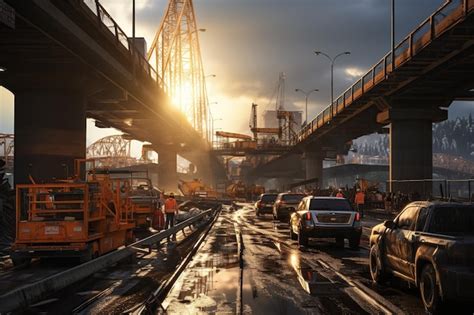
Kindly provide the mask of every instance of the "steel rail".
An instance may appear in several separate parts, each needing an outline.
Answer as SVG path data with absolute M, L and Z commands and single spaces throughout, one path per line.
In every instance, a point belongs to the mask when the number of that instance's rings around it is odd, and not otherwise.
M 159 243 L 164 239 L 197 222 L 205 217 L 216 215 L 216 210 L 210 209 L 198 215 L 184 221 L 167 230 L 155 234 L 129 245 L 67 270 L 61 272 L 31 284 L 20 287 L 0 296 L 0 313 L 5 313 L 20 309 L 39 301 L 51 293 L 56 292 L 78 281 L 82 280 L 99 271 L 118 262 L 128 258 L 138 251 L 137 247 L 148 247 L 150 252 L 152 246 Z

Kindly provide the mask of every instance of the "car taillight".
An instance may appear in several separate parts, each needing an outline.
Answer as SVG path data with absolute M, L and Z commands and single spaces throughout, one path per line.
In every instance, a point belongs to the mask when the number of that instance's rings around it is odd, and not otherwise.
M 309 220 L 307 221 L 311 220 L 311 214 L 312 213 L 308 212 L 306 214 L 306 220 Z
M 360 221 L 360 213 L 358 212 L 356 212 L 355 217 L 355 221 Z

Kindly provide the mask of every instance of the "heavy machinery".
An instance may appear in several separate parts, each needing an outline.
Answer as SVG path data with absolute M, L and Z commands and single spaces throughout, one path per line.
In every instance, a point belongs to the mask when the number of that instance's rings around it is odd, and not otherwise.
M 96 174 L 94 167 L 89 171 L 84 170 L 85 164 L 92 161 L 77 160 L 74 178 L 47 184 L 37 184 L 32 180 L 33 184 L 17 185 L 16 192 L 16 238 L 12 248 L 11 257 L 15 265 L 27 263 L 34 257 L 78 257 L 83 262 L 111 251 L 133 240 L 133 232 L 134 224 L 129 184 L 119 179 L 113 179 L 107 174 Z
M 186 198 L 195 199 L 216 199 L 221 197 L 219 193 L 211 187 L 205 184 L 199 179 L 195 179 L 190 181 L 179 180 L 178 187 L 181 192 Z
M 237 181 L 227 186 L 226 191 L 227 195 L 231 198 L 236 199 L 241 199 L 250 201 L 255 199 L 261 194 L 265 192 L 265 190 L 263 186 L 253 184 L 251 185 L 246 185 L 241 181 Z

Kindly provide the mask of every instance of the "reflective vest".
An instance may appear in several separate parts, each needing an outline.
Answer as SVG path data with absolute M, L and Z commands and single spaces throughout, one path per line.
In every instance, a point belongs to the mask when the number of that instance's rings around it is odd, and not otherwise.
M 177 203 L 175 199 L 173 198 L 167 198 L 165 201 L 165 213 L 175 213 L 177 210 Z
M 365 194 L 362 192 L 357 192 L 355 196 L 355 204 L 365 204 Z

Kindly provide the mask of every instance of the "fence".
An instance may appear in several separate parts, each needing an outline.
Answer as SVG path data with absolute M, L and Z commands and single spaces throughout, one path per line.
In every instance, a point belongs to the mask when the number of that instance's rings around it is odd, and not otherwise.
M 450 180 L 446 179 L 424 179 L 420 180 L 397 180 L 387 181 L 387 190 L 393 193 L 403 193 L 408 196 L 410 200 L 434 199 L 467 201 L 472 202 L 474 201 L 474 179 L 454 179 Z

